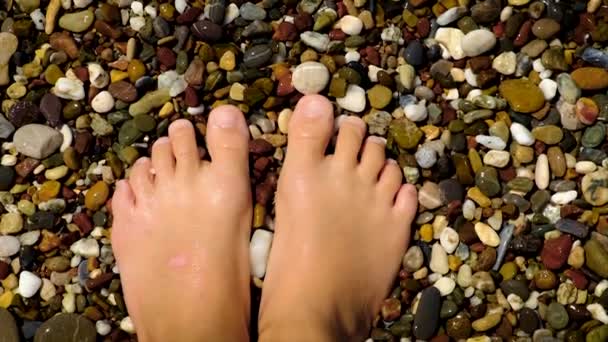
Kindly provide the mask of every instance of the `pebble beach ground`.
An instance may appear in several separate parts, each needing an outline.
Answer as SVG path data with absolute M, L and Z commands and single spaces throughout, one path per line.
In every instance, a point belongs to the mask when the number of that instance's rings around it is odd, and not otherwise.
M 324 94 L 334 103 L 337 123 L 346 115 L 360 115 L 368 125 L 368 134 L 386 138 L 388 155 L 398 161 L 407 182 L 417 186 L 419 209 L 401 271 L 370 332 L 370 341 L 527 341 L 608 342 L 608 0 L 438 0 L 264 0 L 260 1 L 188 0 L 4 0 L 0 5 L 0 204 L 0 341 L 67 341 L 128 341 L 137 338 L 122 297 L 119 274 L 110 243 L 112 226 L 111 197 L 116 180 L 125 178 L 137 157 L 149 155 L 151 145 L 179 117 L 193 121 L 202 147 L 209 110 L 222 104 L 236 104 L 246 115 L 251 136 L 250 150 L 255 203 L 251 244 L 252 288 L 262 287 L 273 231 L 273 197 L 287 142 L 287 124 L 295 104 L 302 94 Z

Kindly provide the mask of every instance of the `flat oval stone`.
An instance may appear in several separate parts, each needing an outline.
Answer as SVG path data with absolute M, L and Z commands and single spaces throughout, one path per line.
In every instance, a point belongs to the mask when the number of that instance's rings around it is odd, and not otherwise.
M 473 57 L 480 55 L 488 51 L 493 48 L 496 43 L 496 37 L 494 33 L 488 30 L 484 29 L 478 29 L 470 32 L 466 34 L 463 38 L 461 43 L 461 47 L 466 56 Z
M 37 159 L 43 159 L 54 153 L 59 148 L 63 141 L 63 137 L 61 133 L 47 126 L 39 124 L 31 124 L 20 127 L 14 134 L 13 141 L 18 152 L 29 157 Z
M 18 329 L 15 320 L 8 310 L 0 307 L 0 341 L 5 342 L 18 342 L 20 341 Z
M 414 317 L 413 333 L 416 338 L 426 340 L 433 336 L 439 324 L 439 316 L 441 304 L 441 298 L 439 290 L 432 286 L 423 290 L 418 304 L 416 313 Z
M 608 70 L 602 68 L 594 67 L 583 67 L 575 70 L 570 74 L 572 78 L 579 88 L 586 90 L 596 90 L 603 89 L 608 87 Z
M 34 338 L 34 342 L 95 342 L 97 333 L 96 332 L 95 325 L 90 321 L 82 316 L 71 313 L 60 313 L 47 321 L 39 327 Z
M 534 112 L 542 108 L 545 102 L 544 96 L 539 87 L 527 79 L 511 79 L 502 82 L 499 87 L 500 95 L 507 100 L 511 108 L 517 112 L 528 113 Z
M 65 14 L 59 18 L 59 26 L 62 28 L 72 32 L 82 32 L 86 30 L 91 26 L 95 19 L 94 11 L 88 10 L 78 12 L 70 13 Z
M 292 83 L 296 90 L 303 94 L 315 94 L 321 92 L 326 87 L 329 80 L 329 72 L 326 66 L 321 63 L 320 62 L 305 62 L 297 66 L 292 75 Z
M 532 27 L 532 33 L 537 37 L 541 39 L 546 39 L 550 38 L 557 33 L 560 29 L 560 24 L 556 20 L 548 18 L 542 18 L 534 23 Z
M 561 141 L 563 137 L 563 133 L 561 129 L 557 126 L 553 125 L 547 125 L 545 126 L 538 126 L 532 129 L 532 133 L 535 139 L 539 140 L 546 144 L 551 145 L 557 144 Z
M 554 329 L 558 330 L 562 329 L 566 327 L 569 321 L 569 317 L 567 312 L 563 305 L 556 302 L 552 302 L 547 309 L 546 320 Z
M 243 59 L 243 62 L 246 67 L 253 68 L 257 68 L 263 66 L 272 56 L 272 51 L 269 45 L 263 44 L 257 45 L 252 47 L 245 51 Z

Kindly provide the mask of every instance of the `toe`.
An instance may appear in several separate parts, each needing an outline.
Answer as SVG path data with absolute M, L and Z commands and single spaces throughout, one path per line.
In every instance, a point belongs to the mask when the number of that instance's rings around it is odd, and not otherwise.
M 381 171 L 378 182 L 378 186 L 382 197 L 384 197 L 392 204 L 399 189 L 401 185 L 402 179 L 402 173 L 400 168 L 396 161 L 392 159 L 387 159 L 382 170 Z
M 369 136 L 366 140 L 361 154 L 360 169 L 364 177 L 374 182 L 374 183 L 378 180 L 378 176 L 384 165 L 386 160 L 385 153 L 386 140 L 383 138 L 375 136 Z
M 172 178 L 174 174 L 175 162 L 170 139 L 167 137 L 162 137 L 157 139 L 153 145 L 151 154 L 152 166 L 157 179 L 163 179 Z
M 124 217 L 131 209 L 135 204 L 135 195 L 128 181 L 126 180 L 119 180 L 116 184 L 116 188 L 114 193 L 112 197 L 112 212 L 114 216 L 120 217 Z
M 398 216 L 404 219 L 410 225 L 415 216 L 417 207 L 417 194 L 416 189 L 413 185 L 409 184 L 403 184 L 400 188 L 396 196 L 394 208 L 396 211 Z
M 194 127 L 190 121 L 183 119 L 173 121 L 169 128 L 169 137 L 173 153 L 175 157 L 175 168 L 177 173 L 181 175 L 191 175 L 197 170 L 200 165 L 200 159 L 196 142 Z
M 143 201 L 145 198 L 149 198 L 153 190 L 153 183 L 154 181 L 152 171 L 151 173 L 152 164 L 150 159 L 146 157 L 143 157 L 138 159 L 131 169 L 129 177 L 129 183 L 135 195 L 135 199 L 136 203 Z
M 330 102 L 325 98 L 319 95 L 309 95 L 301 98 L 297 104 L 293 114 L 289 122 L 289 142 L 286 163 L 303 162 L 317 162 L 323 159 L 325 152 L 333 131 L 333 108 Z
M 340 121 L 339 133 L 336 144 L 335 153 L 336 158 L 345 164 L 345 165 L 352 166 L 356 165 L 358 161 L 358 157 L 365 134 L 365 123 L 359 117 L 353 116 L 349 116 Z
M 227 170 L 248 170 L 248 145 L 249 135 L 246 123 L 242 113 L 237 107 L 227 105 L 218 107 L 211 112 L 209 118 L 206 136 L 207 147 L 211 157 L 213 165 L 225 165 Z

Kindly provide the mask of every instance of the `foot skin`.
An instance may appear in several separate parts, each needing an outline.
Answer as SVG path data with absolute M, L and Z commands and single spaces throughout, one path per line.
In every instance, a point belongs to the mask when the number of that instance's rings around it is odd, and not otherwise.
M 192 124 L 186 120 L 176 120 L 169 128 L 169 136 L 158 139 L 152 147 L 152 158 L 140 158 L 133 167 L 128 181 L 119 181 L 112 203 L 114 218 L 112 242 L 120 271 L 127 307 L 141 341 L 248 341 L 250 308 L 248 247 L 252 212 L 248 166 L 248 131 L 242 114 L 236 107 L 224 106 L 213 111 L 209 117 L 206 139 L 212 162 L 201 161 Z
M 393 284 L 400 262 L 409 242 L 410 225 L 416 211 L 416 191 L 412 185 L 402 185 L 402 173 L 396 162 L 385 158 L 385 146 L 382 138 L 368 137 L 362 149 L 366 129 L 363 120 L 353 116 L 341 122 L 334 154 L 326 157 L 324 153 L 333 133 L 333 109 L 328 100 L 320 96 L 305 96 L 298 103 L 289 125 L 289 142 L 287 155 L 279 180 L 276 205 L 276 230 L 263 288 L 259 325 L 260 341 L 325 341 L 364 340 L 368 333 L 373 319 Z

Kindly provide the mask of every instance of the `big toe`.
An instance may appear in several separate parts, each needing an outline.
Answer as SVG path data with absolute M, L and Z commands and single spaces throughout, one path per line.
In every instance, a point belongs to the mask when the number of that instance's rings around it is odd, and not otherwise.
M 206 135 L 207 147 L 214 165 L 225 166 L 227 170 L 248 170 L 248 145 L 249 135 L 246 123 L 243 114 L 237 107 L 226 105 L 215 109 L 210 113 Z
M 297 104 L 289 123 L 289 143 L 286 163 L 291 163 L 294 161 L 318 161 L 322 159 L 332 134 L 333 130 L 333 108 L 330 102 L 324 97 L 317 95 L 309 95 L 301 98 Z

